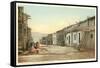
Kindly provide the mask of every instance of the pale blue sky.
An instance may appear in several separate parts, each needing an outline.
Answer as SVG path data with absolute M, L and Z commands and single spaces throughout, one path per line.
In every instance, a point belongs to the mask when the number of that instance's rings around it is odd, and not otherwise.
M 75 23 L 76 22 L 78 22 L 84 20 L 88 17 L 95 16 L 96 10 L 97 9 L 92 7 L 88 8 L 84 8 L 80 7 L 82 8 L 68 7 L 62 7 L 48 6 L 40 6 L 28 5 L 26 6 L 25 4 L 24 9 L 25 13 L 29 14 L 31 16 L 31 20 L 30 18 L 28 25 L 29 23 L 29 25 L 32 29 L 32 32 L 36 32 L 47 33 L 51 33 L 56 32 L 56 31 L 61 29 L 65 27 Z

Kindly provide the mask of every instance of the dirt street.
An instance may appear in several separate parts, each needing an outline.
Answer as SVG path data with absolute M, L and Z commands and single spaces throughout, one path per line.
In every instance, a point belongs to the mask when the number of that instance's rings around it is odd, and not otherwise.
M 18 60 L 19 63 L 27 62 L 31 62 L 44 61 L 51 61 L 60 60 L 64 60 L 79 59 L 85 59 L 94 58 L 95 56 L 95 55 L 94 51 L 90 50 L 85 51 L 81 51 L 81 52 L 71 47 L 65 47 L 59 46 L 50 45 L 46 46 L 41 46 L 40 53 L 38 54 L 33 54 L 23 55 L 19 55 Z

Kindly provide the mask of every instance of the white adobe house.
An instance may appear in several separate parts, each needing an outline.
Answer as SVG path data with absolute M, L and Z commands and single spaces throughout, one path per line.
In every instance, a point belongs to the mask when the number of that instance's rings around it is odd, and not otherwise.
M 53 45 L 57 45 L 57 40 L 56 33 L 53 33 L 52 36 L 52 41 Z
M 72 30 L 75 29 L 77 26 L 77 24 L 73 24 L 75 25 L 72 25 L 67 28 L 66 29 L 65 41 L 65 45 L 69 46 L 73 46 L 73 44 L 79 45 L 80 40 L 80 36 L 81 32 L 75 31 Z
M 67 33 L 66 36 L 65 42 L 67 46 L 74 46 L 78 47 L 82 38 L 82 37 L 84 33 L 85 32 L 79 31 L 72 31 L 74 32 Z
M 65 42 L 66 45 L 68 46 L 81 47 L 93 49 L 95 48 L 95 36 L 96 38 L 95 33 L 95 17 L 93 17 L 95 16 L 91 17 L 87 19 L 84 21 L 82 21 L 76 24 L 72 25 L 67 28 L 66 29 Z

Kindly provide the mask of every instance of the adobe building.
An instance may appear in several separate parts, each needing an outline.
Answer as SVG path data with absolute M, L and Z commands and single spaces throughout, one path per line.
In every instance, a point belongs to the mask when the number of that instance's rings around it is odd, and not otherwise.
M 26 51 L 28 48 L 28 44 L 29 46 L 31 39 L 32 41 L 31 34 L 31 30 L 28 26 L 28 19 L 31 17 L 25 13 L 24 12 L 24 7 L 18 7 L 18 49 L 19 53 L 21 51 Z
M 56 32 L 57 41 L 57 45 L 64 46 L 65 44 L 64 33 L 64 29 L 60 30 Z
M 71 46 L 78 48 L 91 49 L 95 49 L 95 16 L 91 17 L 90 17 L 85 20 L 71 26 L 67 29 L 66 30 L 66 37 L 65 41 L 66 45 Z
M 57 38 L 56 33 L 53 33 L 52 36 L 52 40 L 53 40 L 52 44 L 55 45 L 57 45 Z

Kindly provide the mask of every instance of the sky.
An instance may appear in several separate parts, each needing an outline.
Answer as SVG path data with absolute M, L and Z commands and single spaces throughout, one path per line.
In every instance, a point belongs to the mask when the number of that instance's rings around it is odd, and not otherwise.
M 24 5 L 24 12 L 28 14 L 28 16 L 29 14 L 31 19 L 28 20 L 28 25 L 32 30 L 32 32 L 37 32 L 49 34 L 49 33 L 53 33 L 64 28 L 65 27 L 70 26 L 68 25 L 74 24 L 80 21 L 84 20 L 88 17 L 95 16 L 96 10 L 96 8 L 92 7 L 79 7 L 73 6 L 75 7 L 71 6 L 57 6 L 51 5 L 53 6 L 43 5 Z

